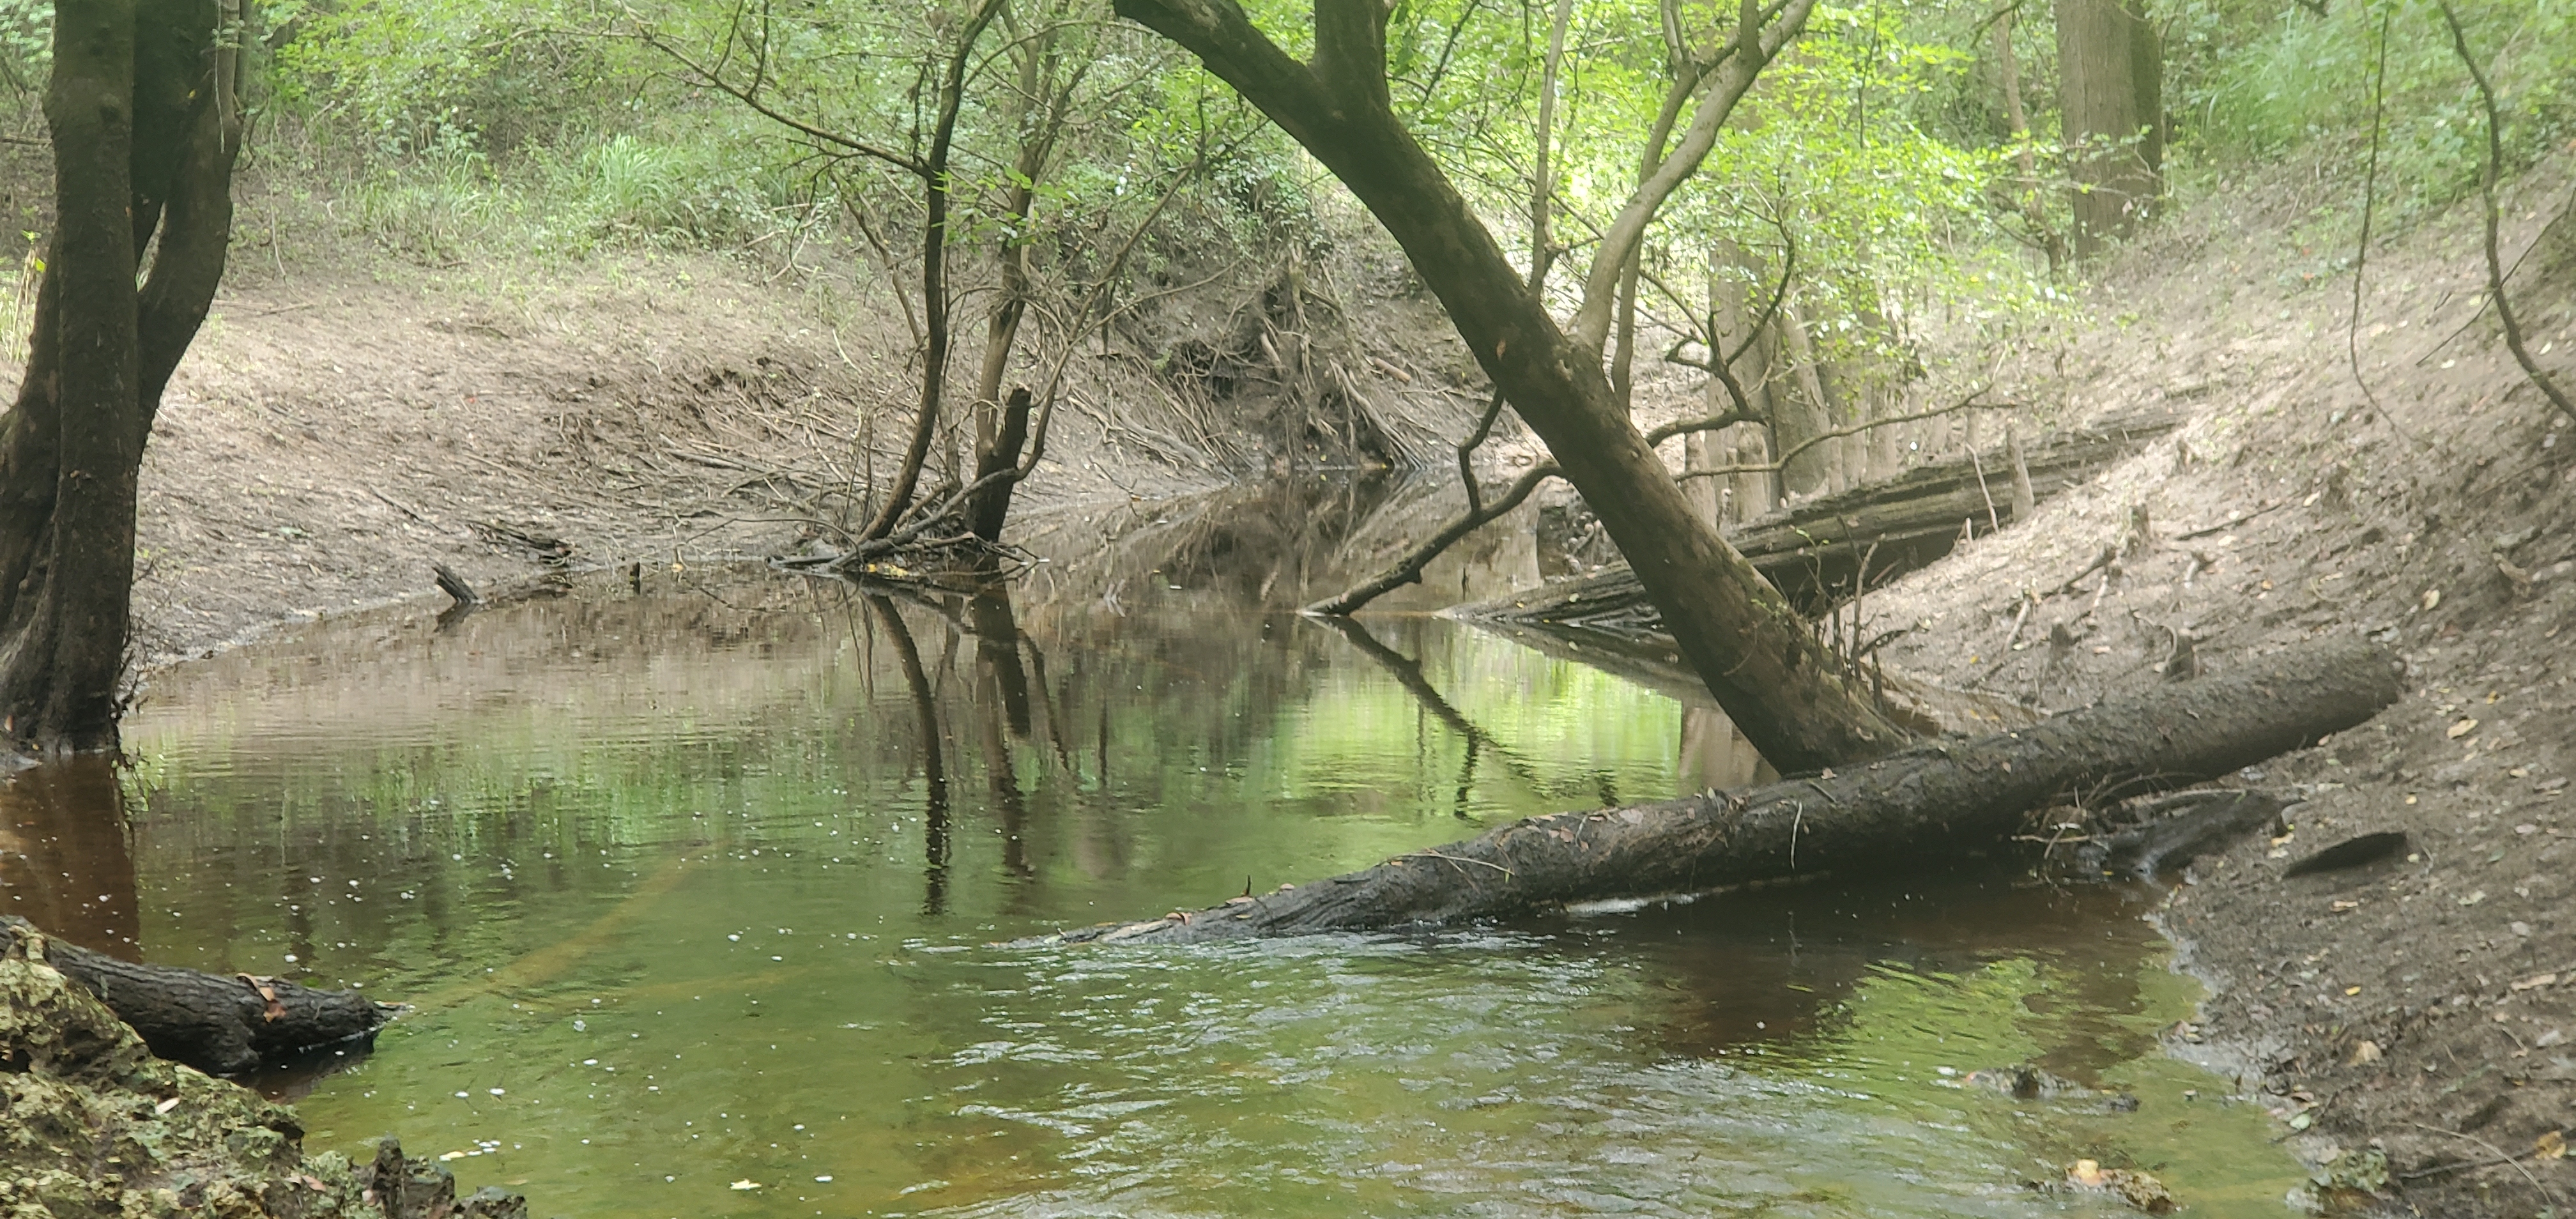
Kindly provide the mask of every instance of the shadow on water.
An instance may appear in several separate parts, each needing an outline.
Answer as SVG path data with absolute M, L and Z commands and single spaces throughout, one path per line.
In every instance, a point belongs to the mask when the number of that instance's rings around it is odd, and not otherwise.
M 2135 1015 L 2151 1007 L 2128 963 L 2158 953 L 2160 941 L 2143 917 L 2155 908 L 2155 893 L 2141 886 L 2106 885 L 2058 889 L 2034 883 L 2017 871 L 1999 868 L 1981 873 L 1930 876 L 1911 883 L 1823 881 L 1727 893 L 1684 904 L 1651 906 L 1624 917 L 1591 916 L 1576 927 L 1611 925 L 1667 970 L 1677 997 L 1661 1043 L 1676 1053 L 1723 1054 L 1756 1048 L 1795 1054 L 1801 1045 L 1834 1035 L 1848 1020 L 1854 992 L 1892 970 L 1920 977 L 1966 974 L 2007 957 L 2057 962 L 2062 976 L 2048 994 L 2024 998 L 2031 1009 Z M 2033 1065 L 2093 1084 L 2106 1069 L 2156 1051 L 2154 1030 L 2102 1028 L 2036 1056 Z M 2010 1064 L 1965 1062 L 1962 1070 Z
M 142 960 L 136 874 L 127 838 L 128 824 L 123 792 L 111 761 L 102 757 L 77 757 L 29 768 L 0 783 L 0 912 L 21 916 L 37 926 L 79 945 L 128 960 Z
M 1272 611 L 1401 530 L 1347 487 L 1249 493 L 1227 505 L 1126 505 L 1127 530 L 1008 589 L 912 591 L 717 573 L 581 586 L 561 600 L 491 607 L 440 631 L 424 617 L 358 615 L 168 673 L 130 727 L 127 937 L 164 962 L 289 976 L 416 1003 L 355 1069 L 263 1081 L 298 1090 L 312 1148 L 345 1150 L 384 1130 L 445 1150 L 465 1184 L 508 1183 L 566 1215 L 1378 1213 L 2040 1215 L 2070 1204 L 2023 1189 L 2075 1155 L 2162 1165 L 2200 1214 L 2270 1213 L 2296 1171 L 2262 1145 L 2258 1113 L 2179 1099 L 2208 1081 L 2153 1053 L 2155 1032 L 2191 1010 L 2126 892 L 2055 894 L 1981 876 L 1894 888 L 1816 884 L 1423 937 L 1336 937 L 1186 950 L 993 949 L 994 941 L 1328 876 L 1528 815 L 1746 782 L 1760 768 L 1706 705 L 1448 621 L 1404 615 L 1329 626 Z M 2140 1095 L 2138 1116 L 1966 1094 L 1942 1073 L 2021 1063 Z M 1258 529 L 1308 537 L 1301 556 L 1255 555 Z M 0 800 L 42 802 L 22 778 Z

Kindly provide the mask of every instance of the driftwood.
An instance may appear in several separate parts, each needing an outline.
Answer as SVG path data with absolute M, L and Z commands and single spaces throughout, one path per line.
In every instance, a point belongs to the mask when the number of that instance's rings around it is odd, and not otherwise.
M 1991 848 L 2021 830 L 2027 814 L 2074 798 L 2110 799 L 2212 779 L 2365 721 L 2400 696 L 2399 663 L 2381 647 L 2335 641 L 2247 660 L 2222 678 L 2159 685 L 2125 700 L 2068 712 L 2010 733 L 1938 742 L 1849 769 L 1733 793 L 1714 792 L 1656 804 L 1527 818 L 1472 840 L 1411 852 L 1362 871 L 1191 912 L 1059 933 L 1061 940 L 1171 942 L 1396 928 L 1511 915 L 1582 901 L 1690 893 L 1757 881 L 1921 867 L 1928 861 Z
M 127 962 L 69 944 L 14 916 L 0 916 L 0 951 L 40 959 L 93 994 L 140 1035 L 155 1055 L 217 1075 L 237 1074 L 265 1064 L 280 1063 L 312 1049 L 371 1038 L 396 1009 L 351 991 L 318 991 L 275 978 L 214 974 L 177 967 Z

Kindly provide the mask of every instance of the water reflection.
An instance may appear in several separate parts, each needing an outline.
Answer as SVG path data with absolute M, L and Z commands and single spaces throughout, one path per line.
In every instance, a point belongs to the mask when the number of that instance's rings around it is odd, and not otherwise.
M 76 944 L 128 960 L 141 960 L 140 927 L 135 868 L 129 848 L 123 793 L 111 761 L 102 757 L 76 757 L 23 770 L 0 785 L 0 912 L 17 915 Z
M 1573 1213 L 2035 1214 L 2062 1206 L 2021 1188 L 2073 1154 L 2165 1162 L 2203 1215 L 2287 1188 L 2252 1113 L 2180 1107 L 2186 1076 L 2151 1051 L 2156 1028 L 2187 1013 L 2191 996 L 2117 897 L 2056 898 L 1991 882 L 1928 891 L 1793 889 L 1434 937 L 1334 938 L 1205 950 L 995 950 L 986 944 L 1056 925 L 1148 913 L 1339 872 L 1526 814 L 1692 789 L 1743 759 L 1710 749 L 1689 703 L 1453 623 L 1407 617 L 1340 629 L 1164 590 L 1121 606 L 747 579 L 691 590 L 658 580 L 477 613 L 446 632 L 404 617 L 356 617 L 168 675 L 131 728 L 143 937 L 156 960 L 352 984 L 418 1004 L 363 1066 L 320 1080 L 302 1108 L 316 1149 L 401 1129 L 409 1146 L 455 1150 L 466 1185 L 514 1181 L 563 1215 Z M 2147 1107 L 2124 1117 L 1962 1093 L 1936 1072 L 2036 1060 L 2065 1076 L 2136 1090 Z

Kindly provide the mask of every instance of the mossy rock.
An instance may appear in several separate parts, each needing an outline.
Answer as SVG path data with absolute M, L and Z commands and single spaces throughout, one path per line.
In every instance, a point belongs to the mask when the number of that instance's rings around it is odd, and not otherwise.
M 405 1160 L 391 1139 L 385 1140 L 376 1164 L 362 1169 L 335 1152 L 306 1158 L 295 1113 L 238 1085 L 154 1057 L 137 1035 L 98 1000 L 45 963 L 41 938 L 0 958 L 0 1219 L 191 1217 L 222 1219 L 386 1219 L 433 1212 L 463 1216 L 524 1215 L 524 1202 L 489 1191 L 454 1205 L 452 1179 L 433 1163 Z M 376 1183 L 396 1177 L 404 1187 L 379 1191 Z

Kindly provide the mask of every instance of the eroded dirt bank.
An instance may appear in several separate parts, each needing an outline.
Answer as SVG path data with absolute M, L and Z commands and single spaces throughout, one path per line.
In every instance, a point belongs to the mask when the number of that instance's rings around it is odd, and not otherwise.
M 2576 1110 L 2576 927 L 2569 919 L 2576 696 L 2564 632 L 2576 613 L 2576 425 L 2547 407 L 2500 342 L 2471 206 L 2374 252 L 2350 348 L 2351 278 L 2310 274 L 2328 257 L 2289 238 L 2305 211 L 2281 191 L 2217 199 L 2169 221 L 2107 274 L 2089 303 L 2105 324 L 2072 347 L 2062 394 L 2091 410 L 2171 402 L 2195 413 L 2183 431 L 2035 515 L 1872 598 L 1872 617 L 1915 628 L 1889 650 L 1906 667 L 2063 708 L 2187 663 L 2210 673 L 2314 635 L 2365 634 L 2392 644 L 2409 662 L 2409 696 L 2368 725 L 2263 768 L 2307 797 L 2286 838 L 2245 842 L 2177 889 L 2164 923 L 2213 990 L 2202 1023 L 2172 1030 L 2174 1050 L 2239 1077 L 2295 1130 L 2294 1146 L 2321 1172 L 2374 1179 L 2372 1151 L 2388 1159 L 2380 1207 L 2428 1215 L 2537 1215 L 2576 1197 L 2576 1170 L 2558 1149 Z M 2564 379 L 2576 342 L 2567 249 L 2542 231 L 2567 200 L 2564 170 L 2527 180 L 2509 200 L 2503 257 L 2531 250 L 2512 286 L 2533 350 Z M 2373 865 L 2292 879 L 2282 870 L 2317 849 L 2369 832 L 2404 832 L 2405 847 Z M 2108 549 L 2115 567 L 2077 578 Z

